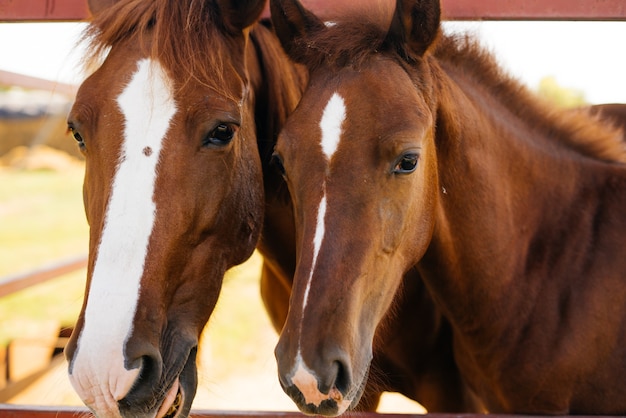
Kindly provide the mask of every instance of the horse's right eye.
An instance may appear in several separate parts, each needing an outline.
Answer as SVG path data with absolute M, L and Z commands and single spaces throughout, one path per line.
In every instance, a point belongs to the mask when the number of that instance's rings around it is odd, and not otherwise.
M 222 147 L 227 145 L 231 142 L 235 135 L 237 131 L 237 127 L 233 124 L 222 123 L 216 127 L 204 138 L 203 143 L 204 146 L 213 146 Z
M 410 152 L 412 153 L 407 153 L 401 156 L 397 162 L 394 168 L 394 173 L 399 174 L 409 174 L 415 171 L 418 163 L 419 157 L 418 153 L 414 153 Z

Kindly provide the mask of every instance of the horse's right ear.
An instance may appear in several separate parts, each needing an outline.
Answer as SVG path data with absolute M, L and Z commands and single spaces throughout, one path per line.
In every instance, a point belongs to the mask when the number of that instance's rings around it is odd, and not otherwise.
M 90 12 L 92 16 L 96 16 L 101 11 L 106 9 L 115 4 L 115 3 L 120 0 L 88 0 L 88 7 Z
M 440 7 L 440 0 L 396 0 L 396 8 L 388 34 L 385 43 L 390 46 L 396 48 L 403 58 L 408 61 L 414 61 L 417 57 L 421 57 L 433 43 L 439 34 L 441 14 Z
M 298 61 L 307 54 L 307 45 L 303 40 L 309 35 L 320 30 L 324 30 L 326 25 L 316 16 L 302 6 L 299 0 L 270 0 L 271 17 L 276 33 L 283 47 L 287 53 L 294 61 Z

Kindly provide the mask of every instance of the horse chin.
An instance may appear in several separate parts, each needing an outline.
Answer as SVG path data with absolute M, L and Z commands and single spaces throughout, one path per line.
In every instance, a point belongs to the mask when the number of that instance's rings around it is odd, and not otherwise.
M 182 390 L 181 389 L 179 379 L 176 379 L 170 390 L 166 396 L 163 402 L 156 415 L 156 418 L 174 418 L 179 414 L 179 409 L 182 405 L 185 398 Z
M 156 418 L 183 418 L 188 417 L 197 387 L 197 371 L 195 361 L 195 354 L 196 350 L 193 349 L 184 366 L 182 371 L 170 388 L 156 414 Z

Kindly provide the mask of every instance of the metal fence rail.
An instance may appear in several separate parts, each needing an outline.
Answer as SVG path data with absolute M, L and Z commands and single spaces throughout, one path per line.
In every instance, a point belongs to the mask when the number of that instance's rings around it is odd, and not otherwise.
M 444 18 L 451 20 L 567 20 L 626 21 L 626 0 L 441 0 Z M 87 19 L 89 15 L 86 0 L 0 0 L 0 22 L 49 21 L 77 21 Z M 0 297 L 26 288 L 66 273 L 85 267 L 87 263 L 85 256 L 60 263 L 29 273 L 0 279 Z M 27 406 L 0 404 L 0 418 L 74 418 L 90 416 L 88 409 L 81 407 L 65 407 Z M 302 414 L 295 412 L 216 411 L 194 410 L 190 415 L 195 418 L 303 418 Z M 472 414 L 428 414 L 424 415 L 404 414 L 346 413 L 346 418 L 484 418 L 486 415 Z M 529 415 L 522 416 L 508 415 L 489 415 L 488 418 L 534 418 Z
M 626 20 L 626 1 L 621 0 L 469 0 L 441 0 L 444 18 L 451 20 Z M 86 0 L 0 0 L 0 21 L 74 21 L 83 20 L 89 17 Z M 329 0 L 308 0 L 310 4 L 316 1 L 324 2 Z M 361 1 L 359 0 L 341 0 L 345 1 Z
M 0 417 L 6 418 L 83 418 L 90 415 L 86 408 L 68 407 L 23 407 L 0 404 Z M 488 415 L 472 414 L 389 414 L 367 413 L 352 413 L 348 412 L 343 415 L 346 418 L 486 418 L 538 418 L 538 415 L 504 415 L 492 414 Z M 308 416 L 297 412 L 274 412 L 270 411 L 263 412 L 192 410 L 190 416 L 193 418 L 303 418 Z M 579 416 L 574 418 L 618 418 L 610 416 Z M 569 416 L 560 416 L 560 418 L 566 418 Z

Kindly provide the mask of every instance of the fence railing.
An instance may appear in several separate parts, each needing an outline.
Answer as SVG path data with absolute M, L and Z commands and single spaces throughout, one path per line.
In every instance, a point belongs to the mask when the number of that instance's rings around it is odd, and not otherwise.
M 87 267 L 87 256 L 80 256 L 69 259 L 53 263 L 29 272 L 4 277 L 0 279 L 0 298 L 10 294 L 63 275 Z
M 626 21 L 626 0 L 487 0 L 441 0 L 444 18 L 450 20 L 585 20 L 608 21 Z M 0 0 L 0 22 L 33 21 L 79 21 L 89 17 L 87 0 L 30 0 L 26 1 Z M 0 297 L 26 288 L 66 273 L 85 267 L 87 263 L 85 256 L 52 265 L 29 273 L 0 279 Z M 88 416 L 88 409 L 80 407 L 66 407 L 24 406 L 0 404 L 0 418 L 72 418 Z M 294 412 L 215 411 L 198 411 L 194 410 L 190 416 L 200 418 L 301 418 L 305 415 Z M 422 415 L 349 413 L 349 418 L 360 418 L 375 417 L 382 418 L 417 417 Z M 439 418 L 480 418 L 485 416 L 469 414 L 428 414 L 424 417 Z M 489 415 L 490 418 L 516 417 L 512 415 Z M 332 0 L 309 0 L 313 1 L 334 1 Z
M 626 20 L 626 2 L 621 0 L 474 0 L 441 0 L 444 18 L 451 20 Z M 0 0 L 0 21 L 76 21 L 88 18 L 87 0 Z M 309 5 L 318 2 L 323 3 L 330 0 L 307 0 Z M 345 1 L 361 1 L 359 0 L 341 0 Z

